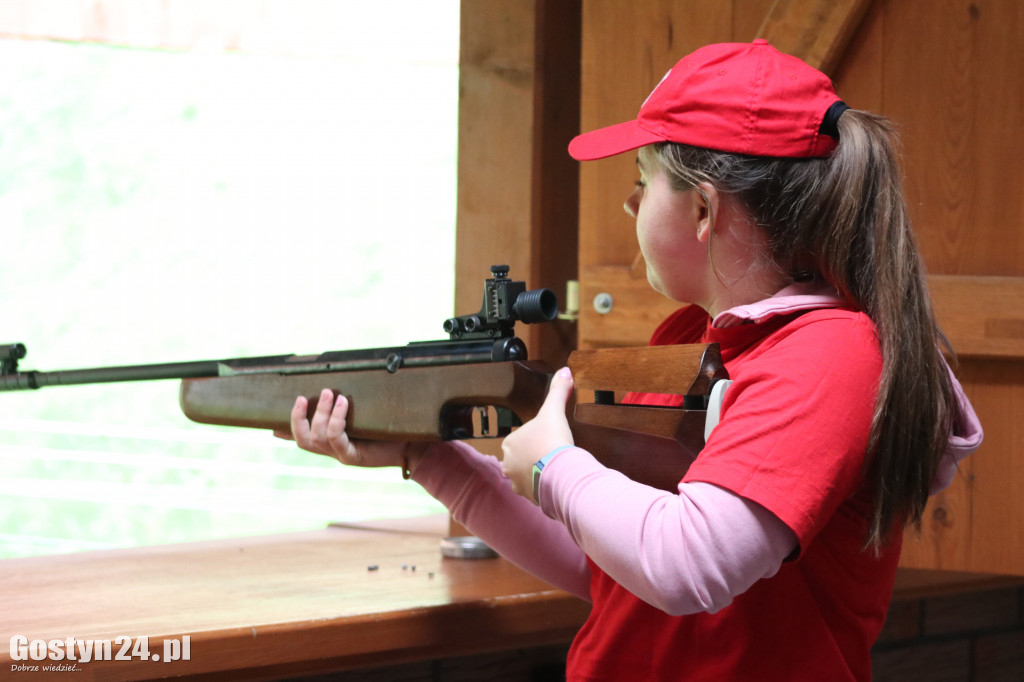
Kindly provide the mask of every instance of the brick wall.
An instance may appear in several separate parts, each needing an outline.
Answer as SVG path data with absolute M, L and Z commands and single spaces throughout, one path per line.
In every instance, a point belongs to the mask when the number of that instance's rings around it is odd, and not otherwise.
M 898 599 L 892 603 L 884 629 L 873 651 L 874 682 L 892 682 L 910 680 L 934 682 L 1021 682 L 1024 678 L 1024 587 L 1001 588 L 914 599 Z

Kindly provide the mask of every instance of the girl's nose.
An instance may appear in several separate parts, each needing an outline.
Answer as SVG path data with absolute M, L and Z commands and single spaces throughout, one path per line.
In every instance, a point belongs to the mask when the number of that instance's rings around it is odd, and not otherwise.
M 641 190 L 638 186 L 627 198 L 624 202 L 623 207 L 625 211 L 631 218 L 636 219 L 639 200 L 638 194 Z

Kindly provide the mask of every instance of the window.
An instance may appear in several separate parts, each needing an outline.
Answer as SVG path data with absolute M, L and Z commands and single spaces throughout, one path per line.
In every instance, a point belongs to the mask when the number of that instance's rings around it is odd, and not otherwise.
M 0 221 L 3 237 L 0 289 L 4 298 L 3 343 L 24 342 L 29 350 L 21 368 L 46 370 L 324 351 L 390 345 L 443 337 L 442 321 L 453 312 L 458 3 L 407 1 L 362 8 L 356 3 L 328 3 L 338 31 L 327 30 L 307 12 L 282 29 L 293 38 L 307 28 L 321 38 L 309 50 L 281 49 L 273 41 L 250 51 L 141 49 L 43 40 L 0 39 Z M 443 508 L 395 471 L 347 468 L 257 431 L 193 425 L 177 410 L 177 381 L 52 388 L 0 395 L 0 557 L 171 542 L 317 528 L 331 522 L 440 512 Z

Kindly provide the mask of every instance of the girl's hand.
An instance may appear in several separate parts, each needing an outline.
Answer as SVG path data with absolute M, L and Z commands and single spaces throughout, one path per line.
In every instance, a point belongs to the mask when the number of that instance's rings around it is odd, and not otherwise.
M 275 431 L 275 436 L 295 441 L 299 447 L 310 452 L 335 458 L 343 464 L 366 467 L 405 466 L 412 470 L 422 456 L 426 444 L 385 441 L 352 441 L 346 431 L 349 402 L 345 396 L 339 394 L 336 399 L 330 389 L 323 389 L 312 419 L 307 419 L 309 401 L 301 395 L 297 398 L 291 412 L 291 432 Z
M 573 444 L 574 440 L 565 415 L 566 405 L 573 390 L 572 377 L 569 368 L 563 368 L 556 373 L 552 379 L 545 401 L 535 418 L 531 420 L 505 438 L 502 445 L 503 458 L 501 471 L 510 479 L 514 492 L 535 502 L 533 495 L 533 465 L 545 455 L 558 447 Z

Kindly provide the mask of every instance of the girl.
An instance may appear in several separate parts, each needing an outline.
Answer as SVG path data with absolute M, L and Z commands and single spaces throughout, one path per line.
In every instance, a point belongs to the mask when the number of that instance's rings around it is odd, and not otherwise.
M 724 398 L 721 421 L 673 494 L 632 482 L 575 446 L 563 412 L 573 384 L 567 368 L 556 373 L 540 415 L 505 439 L 501 464 L 462 443 L 416 444 L 353 442 L 345 436 L 346 399 L 325 393 L 311 422 L 306 420 L 306 399 L 295 401 L 291 434 L 301 447 L 362 466 L 398 465 L 447 506 L 458 520 L 513 562 L 594 604 L 570 651 L 566 672 L 570 680 L 869 680 L 871 648 L 887 613 L 905 523 L 918 524 L 929 494 L 950 483 L 958 461 L 981 443 L 980 425 L 941 355 L 945 342 L 934 320 L 902 193 L 889 124 L 875 115 L 846 108 L 825 75 L 763 42 L 709 45 L 680 60 L 645 101 L 636 120 L 578 136 L 569 147 L 576 160 L 592 160 L 637 149 L 638 183 L 624 205 L 635 221 L 651 287 L 674 300 L 690 302 L 656 330 L 652 344 L 718 342 L 732 382 Z M 635 395 L 633 401 L 658 404 L 662 396 Z

